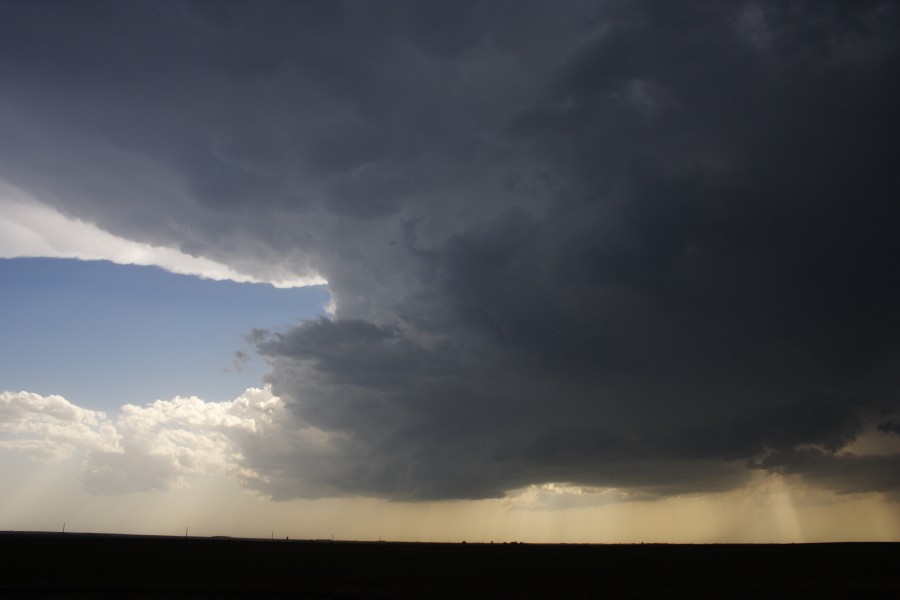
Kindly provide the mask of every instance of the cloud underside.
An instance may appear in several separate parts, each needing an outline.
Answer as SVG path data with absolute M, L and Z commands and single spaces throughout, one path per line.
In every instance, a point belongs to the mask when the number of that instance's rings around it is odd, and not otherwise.
M 0 181 L 0 258 L 24 258 L 28 257 L 61 258 L 95 261 L 104 260 L 123 265 L 155 266 L 176 274 L 187 275 L 219 281 L 227 280 L 242 283 L 267 283 L 279 288 L 287 288 L 327 284 L 325 280 L 313 273 L 301 274 L 280 274 L 272 272 L 255 276 L 239 272 L 227 265 L 199 256 L 192 256 L 174 248 L 143 243 L 116 236 L 91 224 L 65 215 L 31 198 L 27 194 Z
M 897 487 L 895 454 L 848 455 L 866 435 L 892 440 L 900 406 L 900 287 L 896 282 L 900 180 L 899 10 L 887 2 L 604 2 L 559 6 L 541 2 L 425 4 L 333 3 L 288 4 L 110 3 L 98 19 L 64 3 L 5 4 L 0 47 L 6 85 L 0 97 L 0 179 L 118 237 L 198 256 L 264 281 L 318 274 L 329 282 L 335 317 L 253 337 L 271 369 L 266 379 L 283 403 L 276 435 L 241 446 L 240 454 L 274 498 L 322 494 L 358 494 L 397 498 L 479 498 L 542 482 L 639 489 L 664 494 L 730 489 L 758 468 L 800 475 L 836 491 L 891 491 Z M 292 435 L 320 431 L 329 444 L 327 452 Z M 63 36 L 47 23 L 66 23 L 78 36 Z

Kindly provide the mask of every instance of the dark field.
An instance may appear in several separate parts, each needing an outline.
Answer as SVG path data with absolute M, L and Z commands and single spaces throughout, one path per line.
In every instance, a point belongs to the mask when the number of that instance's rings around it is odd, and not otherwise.
M 0 533 L 0 550 L 3 556 L 0 598 L 410 598 L 642 598 L 646 597 L 723 598 L 900 598 L 900 544 L 722 545 L 615 545 L 445 544 L 322 542 L 150 537 L 72 534 Z

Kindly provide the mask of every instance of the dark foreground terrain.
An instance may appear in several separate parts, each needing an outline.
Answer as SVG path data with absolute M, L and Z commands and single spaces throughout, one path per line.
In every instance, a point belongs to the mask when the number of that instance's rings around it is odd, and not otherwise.
M 900 544 L 722 545 L 615 545 L 439 544 L 283 541 L 125 536 L 78 534 L 0 533 L 1 571 L 0 598 L 413 598 L 734 598 L 900 598 Z

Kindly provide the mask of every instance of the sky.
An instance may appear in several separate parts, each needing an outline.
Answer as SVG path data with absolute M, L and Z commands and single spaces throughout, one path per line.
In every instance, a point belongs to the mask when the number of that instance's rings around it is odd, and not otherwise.
M 900 540 L 900 204 L 900 3 L 889 1 L 671 1 L 249 2 L 0 0 L 0 471 L 0 529 L 66 530 L 301 538 L 570 542 L 769 542 Z

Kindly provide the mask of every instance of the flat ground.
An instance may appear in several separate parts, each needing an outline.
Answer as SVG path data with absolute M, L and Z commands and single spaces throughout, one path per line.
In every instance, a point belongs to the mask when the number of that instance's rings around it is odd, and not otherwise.
M 0 533 L 0 598 L 323 598 L 334 599 L 383 598 L 812 598 L 900 598 L 900 544 L 873 543 L 785 545 L 625 545 L 453 544 L 285 541 L 33 533 Z

